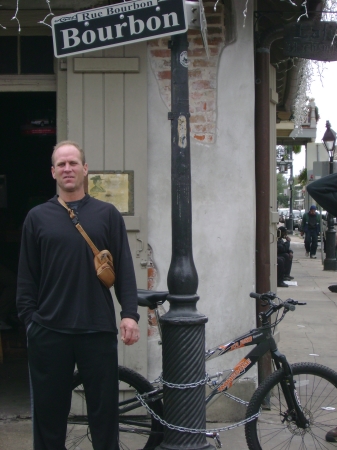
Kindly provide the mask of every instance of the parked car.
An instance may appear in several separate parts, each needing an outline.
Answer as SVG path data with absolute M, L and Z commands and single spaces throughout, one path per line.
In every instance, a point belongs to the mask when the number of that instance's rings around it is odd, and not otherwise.
M 279 220 L 279 222 L 284 223 L 285 221 L 285 219 L 289 212 L 289 209 L 287 208 L 278 208 Z
M 293 229 L 294 229 L 298 228 L 296 229 L 300 230 L 302 219 L 302 215 L 300 210 L 293 210 L 292 217 L 293 215 Z

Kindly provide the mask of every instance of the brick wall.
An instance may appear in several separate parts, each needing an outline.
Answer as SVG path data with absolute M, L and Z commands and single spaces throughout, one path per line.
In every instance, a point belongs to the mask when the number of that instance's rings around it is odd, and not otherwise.
M 208 43 L 210 56 L 208 60 L 204 48 L 200 30 L 188 30 L 189 50 L 188 49 L 189 66 L 189 80 L 190 110 L 191 116 L 190 120 L 191 134 L 191 138 L 203 143 L 214 143 L 216 138 L 217 108 L 217 70 L 220 53 L 225 44 L 224 19 L 223 7 L 219 2 L 216 11 L 214 11 L 214 1 L 210 2 L 204 2 L 204 5 L 208 27 Z M 168 37 L 163 39 L 151 40 L 148 44 L 151 66 L 157 80 L 161 96 L 169 110 L 171 109 L 171 53 L 168 47 Z

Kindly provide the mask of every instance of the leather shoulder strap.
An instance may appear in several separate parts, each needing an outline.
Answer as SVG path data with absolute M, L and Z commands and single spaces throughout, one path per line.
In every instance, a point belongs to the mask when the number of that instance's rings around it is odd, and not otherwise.
M 94 254 L 94 255 L 98 255 L 99 251 L 89 237 L 80 224 L 77 219 L 77 217 L 73 210 L 69 208 L 67 204 L 58 196 L 58 200 L 61 205 L 68 211 L 70 219 L 72 220 L 75 226 L 84 238 L 90 247 Z

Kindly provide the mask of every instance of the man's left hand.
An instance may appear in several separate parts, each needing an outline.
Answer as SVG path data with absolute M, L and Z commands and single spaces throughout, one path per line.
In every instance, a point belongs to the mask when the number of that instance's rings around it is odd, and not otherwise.
M 128 318 L 123 318 L 120 323 L 121 339 L 124 343 L 126 345 L 132 345 L 139 340 L 140 334 L 139 328 L 137 323 L 134 319 Z

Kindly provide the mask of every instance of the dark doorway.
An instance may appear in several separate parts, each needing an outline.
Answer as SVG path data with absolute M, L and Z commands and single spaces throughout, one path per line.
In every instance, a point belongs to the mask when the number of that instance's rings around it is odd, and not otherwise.
M 56 186 L 50 171 L 51 163 L 50 159 L 53 147 L 56 141 L 56 92 L 16 92 L 14 93 L 0 93 L 0 189 L 1 193 L 0 198 L 0 265 L 16 275 L 17 271 L 21 231 L 22 224 L 27 213 L 31 208 L 51 198 L 56 192 Z M 5 332 L 1 331 L 3 355 L 4 359 L 14 357 L 18 357 L 25 352 L 25 343 L 20 336 L 20 326 L 16 327 L 14 322 L 13 334 L 10 328 Z M 0 295 L 4 288 L 4 276 L 0 282 Z M 13 313 L 9 319 L 10 326 L 13 319 Z

